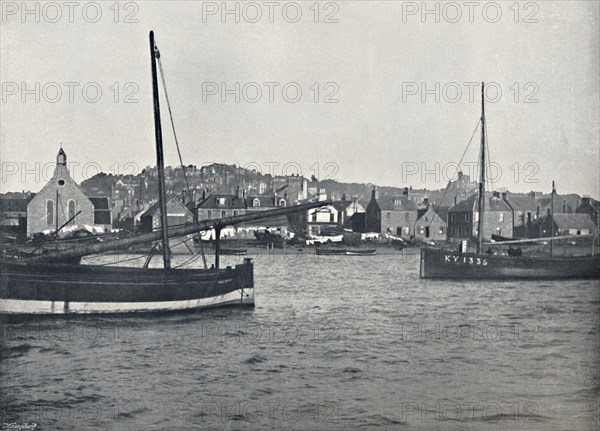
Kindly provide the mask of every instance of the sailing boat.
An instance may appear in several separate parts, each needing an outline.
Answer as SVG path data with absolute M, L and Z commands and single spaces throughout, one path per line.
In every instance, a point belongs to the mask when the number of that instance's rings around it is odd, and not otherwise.
M 20 250 L 0 255 L 0 314 L 31 315 L 163 312 L 192 310 L 209 307 L 231 305 L 254 306 L 253 262 L 248 258 L 234 267 L 219 268 L 220 233 L 223 227 L 240 223 L 290 214 L 330 204 L 329 201 L 316 202 L 213 220 L 204 220 L 190 225 L 168 228 L 167 219 L 161 125 L 156 63 L 159 55 L 154 40 L 154 33 L 150 32 L 150 47 L 154 109 L 154 118 L 161 216 L 161 231 L 131 237 L 65 246 L 52 246 L 37 254 L 27 255 Z M 215 261 L 213 269 L 171 268 L 169 238 L 179 237 L 211 229 L 216 230 Z M 140 244 L 149 244 L 161 240 L 164 268 L 153 268 L 111 267 L 99 265 L 83 265 L 79 263 L 83 256 L 117 250 Z
M 478 213 L 476 253 L 469 253 L 461 247 L 461 251 L 440 249 L 423 246 L 420 253 L 420 278 L 498 280 L 515 279 L 553 279 L 600 278 L 600 260 L 598 256 L 554 256 L 552 252 L 547 256 L 500 256 L 483 252 L 484 245 L 483 230 L 486 210 L 485 189 L 486 125 L 484 99 L 484 84 L 482 82 L 481 138 L 479 168 L 480 174 L 478 192 L 477 215 Z M 538 239 L 538 241 L 553 241 L 560 238 L 552 233 L 552 237 Z M 502 244 L 536 241 L 531 239 L 525 240 L 507 241 Z M 555 191 L 553 182 L 552 198 Z

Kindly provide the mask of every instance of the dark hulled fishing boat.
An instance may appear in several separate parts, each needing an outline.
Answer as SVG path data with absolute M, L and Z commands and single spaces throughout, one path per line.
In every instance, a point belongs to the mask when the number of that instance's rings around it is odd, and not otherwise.
M 481 141 L 479 167 L 480 174 L 478 195 L 477 222 L 477 235 L 476 250 L 473 254 L 468 252 L 425 246 L 421 247 L 420 258 L 420 278 L 458 279 L 497 280 L 520 279 L 553 279 L 600 278 L 600 260 L 598 256 L 554 256 L 552 252 L 552 242 L 558 239 L 552 231 L 551 237 L 537 240 L 511 240 L 507 238 L 502 238 L 502 244 L 530 244 L 534 241 L 548 241 L 551 245 L 551 251 L 549 256 L 506 255 L 497 255 L 492 252 L 483 253 L 484 245 L 483 231 L 484 213 L 486 209 L 485 191 L 486 129 L 484 98 L 484 84 L 482 84 Z M 553 183 L 552 198 L 554 198 L 555 190 Z
M 198 221 L 189 225 L 168 228 L 165 194 L 164 167 L 158 86 L 156 64 L 159 54 L 154 42 L 154 34 L 150 31 L 150 45 L 154 108 L 154 116 L 161 217 L 161 231 L 124 238 L 117 238 L 81 243 L 66 243 L 55 242 L 45 249 L 41 244 L 36 253 L 15 249 L 4 252 L 0 257 L 0 314 L 85 314 L 108 313 L 164 312 L 196 309 L 208 307 L 231 305 L 254 306 L 253 264 L 249 258 L 235 267 L 219 268 L 220 234 L 223 227 L 276 216 L 282 216 L 329 204 L 331 202 L 316 202 L 220 219 Z M 171 268 L 171 256 L 168 240 L 212 229 L 216 230 L 215 251 L 215 262 L 212 269 Z M 81 257 L 117 250 L 122 250 L 142 244 L 151 244 L 161 240 L 164 268 L 148 268 L 146 263 L 143 268 L 117 267 L 79 264 Z
M 507 256 L 489 255 L 474 253 L 459 253 L 438 249 L 423 247 L 421 251 L 420 274 L 422 278 L 471 279 L 489 280 L 494 279 L 565 279 L 588 278 L 599 278 L 600 274 L 599 260 L 597 256 L 563 256 L 559 257 L 523 256 Z

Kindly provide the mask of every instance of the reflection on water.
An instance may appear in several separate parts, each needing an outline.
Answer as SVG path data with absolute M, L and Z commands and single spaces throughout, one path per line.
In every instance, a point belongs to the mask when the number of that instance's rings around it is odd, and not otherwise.
M 419 280 L 417 256 L 411 253 L 380 254 L 376 256 L 315 256 L 308 248 L 301 253 L 261 252 L 255 267 L 256 309 L 218 309 L 191 314 L 123 318 L 79 317 L 68 319 L 40 319 L 2 324 L 0 370 L 1 422 L 38 423 L 37 429 L 159 430 L 164 429 L 299 429 L 303 430 L 398 429 L 409 425 L 412 429 L 590 429 L 598 425 L 598 395 L 599 287 L 597 281 L 541 282 L 494 282 L 484 283 Z M 244 257 L 223 256 L 223 265 L 239 263 Z M 186 261 L 190 256 L 175 256 L 174 265 Z M 110 263 L 110 256 L 98 260 Z

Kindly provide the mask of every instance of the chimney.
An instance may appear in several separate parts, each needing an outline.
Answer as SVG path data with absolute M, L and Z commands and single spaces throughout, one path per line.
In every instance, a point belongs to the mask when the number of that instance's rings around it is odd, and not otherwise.
M 407 187 L 405 187 L 403 193 L 404 196 L 408 196 L 409 194 L 409 188 Z
M 379 197 L 379 192 L 376 186 L 374 186 L 372 190 L 371 199 L 373 200 L 377 200 Z
M 589 196 L 587 195 L 582 196 L 581 205 L 585 207 L 589 207 L 590 205 L 591 200 Z
M 495 198 L 499 199 L 500 197 L 500 193 L 498 191 L 494 191 L 493 194 L 493 198 Z
M 423 200 L 423 205 L 427 207 L 429 207 L 429 202 L 428 197 L 425 197 Z
M 507 201 L 507 192 L 502 192 L 502 200 Z
M 342 194 L 341 200 L 344 201 L 346 201 L 346 194 Z
M 318 200 L 319 201 L 323 201 L 327 200 L 327 196 L 326 189 L 319 189 Z

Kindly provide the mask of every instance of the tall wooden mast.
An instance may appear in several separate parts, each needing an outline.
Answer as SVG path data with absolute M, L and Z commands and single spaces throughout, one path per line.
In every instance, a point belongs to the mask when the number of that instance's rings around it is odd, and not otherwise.
M 164 166 L 161 123 L 159 99 L 159 94 L 157 77 L 156 60 L 160 55 L 159 51 L 155 44 L 153 31 L 150 31 L 149 38 L 150 46 L 152 81 L 153 91 L 155 136 L 156 144 L 157 165 L 159 186 L 159 199 L 161 218 L 162 245 L 164 268 L 170 268 L 170 255 L 168 233 L 166 199 L 164 173 Z
M 551 237 L 554 238 L 554 196 L 556 192 L 554 179 L 552 182 L 551 203 Z M 552 257 L 553 255 L 553 244 L 554 240 L 552 239 L 550 242 L 550 253 Z
M 478 199 L 478 216 L 477 239 L 477 254 L 481 253 L 483 248 L 483 224 L 484 212 L 485 190 L 485 141 L 486 127 L 485 116 L 484 95 L 485 93 L 484 88 L 484 84 L 482 81 L 481 90 L 481 104 L 482 108 L 481 117 L 481 135 L 480 158 L 480 164 L 479 162 L 480 172 L 479 190 Z

